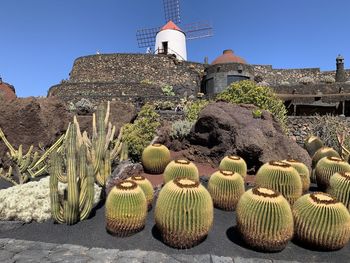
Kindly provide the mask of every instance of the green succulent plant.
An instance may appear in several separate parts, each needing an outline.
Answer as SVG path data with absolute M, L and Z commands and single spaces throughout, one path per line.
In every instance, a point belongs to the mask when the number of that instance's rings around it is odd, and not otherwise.
M 142 230 L 145 225 L 147 213 L 147 201 L 144 192 L 137 184 L 137 183 L 131 180 L 125 180 L 116 184 L 116 186 L 112 188 L 108 195 L 105 206 L 106 228 L 109 233 L 113 235 L 122 237 L 131 235 Z
M 242 176 L 238 173 L 230 171 L 221 170 L 212 174 L 208 182 L 208 190 L 212 197 L 214 205 L 215 206 L 221 209 L 231 211 L 235 210 L 238 201 L 242 194 L 245 192 L 244 183 Z
M 345 246 L 349 240 L 350 236 L 350 215 L 347 209 L 343 204 L 327 194 L 319 192 L 316 192 L 311 194 L 307 194 L 298 199 L 295 203 L 292 209 L 295 225 L 295 235 L 297 239 L 317 249 L 336 250 Z
M 169 163 L 166 167 L 164 171 L 164 182 L 166 183 L 174 179 L 181 178 L 187 178 L 192 180 L 199 181 L 199 173 L 198 169 L 195 164 L 187 160 L 181 159 L 177 159 L 179 160 L 174 160 Z
M 307 192 L 309 190 L 310 186 L 310 173 L 308 167 L 303 163 L 299 161 L 292 159 L 283 160 L 283 162 L 285 162 L 289 164 L 297 170 L 301 178 L 302 184 L 302 190 L 303 192 Z
M 243 178 L 246 177 L 247 173 L 247 165 L 243 158 L 233 155 L 228 155 L 230 156 L 225 156 L 221 161 L 219 167 L 220 170 L 226 170 L 236 172 L 240 174 Z
M 304 145 L 305 148 L 311 157 L 312 156 L 316 153 L 316 151 L 324 146 L 324 144 L 322 140 L 319 137 L 312 135 L 305 140 Z
M 152 208 L 152 204 L 154 197 L 154 190 L 152 184 L 148 179 L 143 176 L 138 175 L 136 176 L 129 177 L 131 178 L 129 179 L 135 182 L 140 186 L 144 193 L 147 201 L 148 208 L 149 210 Z
M 260 187 L 256 187 L 245 192 L 240 199 L 237 205 L 236 213 L 237 221 L 237 228 L 246 243 L 257 250 L 268 251 L 279 251 L 285 248 L 287 244 L 293 235 L 293 218 L 290 206 L 287 200 L 279 193 L 271 189 Z
M 322 190 L 326 190 L 329 185 L 329 181 L 332 175 L 336 173 L 337 172 L 350 172 L 350 165 L 342 159 L 338 157 L 323 157 L 317 164 L 315 170 L 316 179 L 318 187 Z
M 212 199 L 209 193 L 199 182 L 185 178 L 178 178 L 167 183 L 160 192 L 157 201 L 155 211 L 155 216 L 156 226 L 160 231 L 164 242 L 172 247 L 179 248 L 189 248 L 194 246 L 206 238 L 213 222 L 213 204 Z
M 262 187 L 274 190 L 280 192 L 292 205 L 302 194 L 302 182 L 299 174 L 296 169 L 291 166 L 291 165 L 281 161 L 271 161 L 266 163 L 260 167 L 256 175 L 256 186 Z
M 330 195 L 334 197 L 339 201 L 343 203 L 347 208 L 350 212 L 350 172 L 342 172 L 340 173 L 336 173 L 331 176 L 329 183 L 329 187 L 327 191 Z
M 166 146 L 156 143 L 157 144 L 152 144 L 146 147 L 143 151 L 141 159 L 144 169 L 148 172 L 154 174 L 162 174 L 165 168 L 171 160 L 170 152 L 168 148 Z
M 339 153 L 335 150 L 333 148 L 327 147 L 323 147 L 319 149 L 315 152 L 315 153 L 312 158 L 312 167 L 315 168 L 319 160 L 320 160 L 325 157 L 329 156 L 330 157 L 340 157 Z

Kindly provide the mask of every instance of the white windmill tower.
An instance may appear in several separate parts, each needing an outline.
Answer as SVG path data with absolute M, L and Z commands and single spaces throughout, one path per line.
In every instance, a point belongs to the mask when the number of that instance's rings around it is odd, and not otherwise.
M 162 27 L 143 29 L 137 30 L 136 36 L 139 48 L 147 48 L 149 54 L 150 47 L 154 46 L 154 54 L 162 54 L 166 55 L 171 54 L 175 55 L 178 60 L 187 60 L 186 41 L 201 38 L 213 36 L 213 27 L 207 22 L 199 22 L 185 25 L 180 27 L 177 25 L 181 23 L 180 16 L 180 9 L 179 0 L 163 0 L 166 24 Z

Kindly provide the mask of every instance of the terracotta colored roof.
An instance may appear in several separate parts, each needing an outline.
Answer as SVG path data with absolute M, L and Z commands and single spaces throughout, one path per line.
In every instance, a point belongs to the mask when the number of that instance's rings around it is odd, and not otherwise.
M 175 23 L 170 20 L 167 24 L 162 27 L 160 31 L 169 29 L 181 31 L 182 33 L 182 31 Z
M 226 63 L 236 63 L 247 64 L 247 62 L 242 58 L 238 56 L 236 56 L 232 50 L 228 49 L 223 51 L 223 54 L 218 57 L 211 63 L 212 65 Z

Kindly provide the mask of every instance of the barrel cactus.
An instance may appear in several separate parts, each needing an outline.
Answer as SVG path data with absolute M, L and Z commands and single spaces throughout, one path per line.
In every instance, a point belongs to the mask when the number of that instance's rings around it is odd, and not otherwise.
M 350 172 L 343 172 L 339 173 L 335 173 L 335 174 L 331 176 L 329 183 L 329 187 L 327 191 L 327 192 L 345 205 L 348 209 L 350 212 Z
M 302 195 L 302 182 L 299 174 L 296 169 L 289 164 L 281 161 L 271 161 L 266 163 L 260 167 L 256 175 L 256 185 L 262 187 L 272 189 L 279 192 L 292 204 Z
M 329 181 L 332 175 L 337 172 L 350 172 L 350 166 L 347 162 L 342 159 L 338 157 L 323 157 L 317 164 L 315 170 L 316 179 L 318 187 L 322 190 L 326 190 L 329 185 Z
M 154 190 L 151 182 L 143 176 L 138 175 L 136 176 L 129 177 L 131 178 L 129 179 L 135 182 L 140 186 L 144 193 L 147 201 L 148 209 L 150 210 L 152 206 L 152 204 L 154 197 Z
M 237 219 L 237 228 L 246 243 L 257 250 L 268 251 L 279 251 L 285 248 L 288 242 L 293 237 L 293 218 L 290 206 L 287 200 L 279 193 L 273 190 L 261 187 L 256 187 L 245 192 L 242 196 L 237 205 L 236 213 Z
M 185 178 L 178 178 L 167 183 L 162 189 L 159 194 L 155 209 L 155 216 L 156 226 L 160 231 L 164 242 L 172 247 L 179 248 L 189 248 L 194 246 L 206 238 L 213 222 L 213 204 L 212 199 L 209 193 L 199 182 Z
M 309 190 L 310 184 L 310 173 L 308 167 L 303 163 L 293 159 L 289 159 L 282 161 L 289 164 L 297 170 L 301 178 L 302 184 L 302 188 L 303 192 L 307 192 Z
M 350 238 L 350 215 L 347 209 L 343 204 L 327 194 L 319 192 L 316 192 L 311 194 L 307 194 L 298 199 L 295 203 L 292 209 L 295 225 L 295 236 L 303 243 L 310 245 L 315 248 L 319 249 L 334 250 L 344 247 Z
M 304 145 L 305 149 L 306 149 L 310 156 L 313 156 L 317 150 L 324 146 L 323 142 L 319 137 L 312 135 L 305 140 Z
M 144 167 L 145 171 L 146 171 L 153 174 L 162 174 L 165 168 L 171 160 L 170 152 L 168 148 L 165 146 L 161 144 L 155 143 L 157 144 L 152 144 L 146 147 L 143 151 L 141 159 L 143 167 Z
M 224 171 L 220 170 L 212 174 L 209 180 L 208 185 L 208 190 L 212 197 L 214 205 L 220 209 L 232 211 L 235 210 L 238 200 L 245 191 L 244 186 L 244 182 L 242 176 L 238 173 L 230 171 Z
M 320 160 L 325 157 L 340 157 L 339 153 L 337 151 L 330 147 L 323 147 L 316 151 L 317 152 L 313 155 L 312 160 L 312 167 L 315 168 L 319 160 Z
M 221 161 L 219 167 L 220 170 L 225 170 L 239 173 L 243 178 L 247 175 L 247 165 L 243 158 L 233 155 L 228 155 L 230 156 L 225 156 Z
M 199 181 L 199 173 L 198 169 L 195 164 L 187 160 L 181 159 L 177 160 L 175 160 L 170 162 L 166 167 L 164 171 L 164 182 L 166 183 L 174 179 L 179 178 L 186 178 L 191 179 L 197 181 Z
M 125 180 L 116 184 L 116 186 L 112 188 L 107 197 L 105 206 L 106 228 L 110 234 L 123 237 L 124 236 L 128 236 L 134 233 L 138 232 L 144 228 L 147 214 L 147 201 L 144 192 L 137 184 L 137 183 L 131 180 Z

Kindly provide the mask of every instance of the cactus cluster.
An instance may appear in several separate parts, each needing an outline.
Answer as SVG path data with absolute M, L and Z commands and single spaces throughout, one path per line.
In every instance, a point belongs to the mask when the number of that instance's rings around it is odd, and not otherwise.
M 170 152 L 167 147 L 161 144 L 155 143 L 157 144 L 152 144 L 148 146 L 143 150 L 141 158 L 141 161 L 144 168 L 148 173 L 155 174 L 162 174 L 165 168 L 171 160 Z
M 131 235 L 142 230 L 145 225 L 147 213 L 147 202 L 146 197 L 142 189 L 137 184 L 137 183 L 131 180 L 125 180 L 118 183 L 112 188 L 107 197 L 105 207 L 106 229 L 110 234 L 122 237 Z
M 273 190 L 261 187 L 256 187 L 245 192 L 240 199 L 237 205 L 236 213 L 237 219 L 237 228 L 246 243 L 257 250 L 268 251 L 279 251 L 285 248 L 288 242 L 293 237 L 293 218 L 290 206 L 287 200 L 279 193 Z
M 160 191 L 155 210 L 155 216 L 156 226 L 160 231 L 164 242 L 172 247 L 179 248 L 189 248 L 196 245 L 206 238 L 213 222 L 213 204 L 212 199 L 209 193 L 199 182 L 185 178 L 178 178 L 167 183 Z
M 318 149 L 312 157 L 312 167 L 315 168 L 317 164 L 322 158 L 327 157 L 340 157 L 339 153 L 337 151 L 330 147 L 320 147 L 322 148 Z
M 177 160 L 174 160 L 169 163 L 166 167 L 164 171 L 164 182 L 166 183 L 172 180 L 179 178 L 187 178 L 192 180 L 199 181 L 199 173 L 198 169 L 195 164 L 187 160 L 181 159 Z
M 342 172 L 340 173 L 336 173 L 332 175 L 329 181 L 329 187 L 327 191 L 330 195 L 334 197 L 339 201 L 343 203 L 348 209 L 350 212 L 350 172 Z
M 323 142 L 319 137 L 312 135 L 305 140 L 304 145 L 305 149 L 306 149 L 310 156 L 313 156 L 317 150 L 323 147 L 324 146 Z
M 303 192 L 307 192 L 309 190 L 310 186 L 310 173 L 308 167 L 303 163 L 293 159 L 282 160 L 285 162 L 289 164 L 297 170 L 301 178 L 302 184 L 302 188 Z
M 143 176 L 137 175 L 138 176 L 133 176 L 129 178 L 131 180 L 135 182 L 140 186 L 144 193 L 147 201 L 148 208 L 149 210 L 152 208 L 152 204 L 154 197 L 154 190 L 152 185 L 150 181 Z
M 225 170 L 239 173 L 243 178 L 246 177 L 247 173 L 247 165 L 243 158 L 240 157 L 235 155 L 228 155 L 230 156 L 225 156 L 221 161 L 219 167 L 220 170 Z
M 280 193 L 292 204 L 302 195 L 302 182 L 299 174 L 296 169 L 289 164 L 281 161 L 271 161 L 266 163 L 260 167 L 256 175 L 256 185 L 277 191 Z
M 292 209 L 295 225 L 295 235 L 300 241 L 318 249 L 335 250 L 342 248 L 346 245 L 350 238 L 350 215 L 346 207 L 340 202 L 339 202 L 329 195 L 321 192 L 316 192 L 311 194 L 307 194 L 298 199 L 295 203 Z
M 221 170 L 212 174 L 209 180 L 208 185 L 208 190 L 211 195 L 213 199 L 214 206 L 224 210 L 232 211 L 235 210 L 238 201 L 245 190 L 244 187 L 244 182 L 242 177 L 239 173 L 230 171 Z
M 350 165 L 342 159 L 338 157 L 323 157 L 317 164 L 315 170 L 316 179 L 318 187 L 322 190 L 326 190 L 329 185 L 329 181 L 332 175 L 337 172 L 350 172 Z

